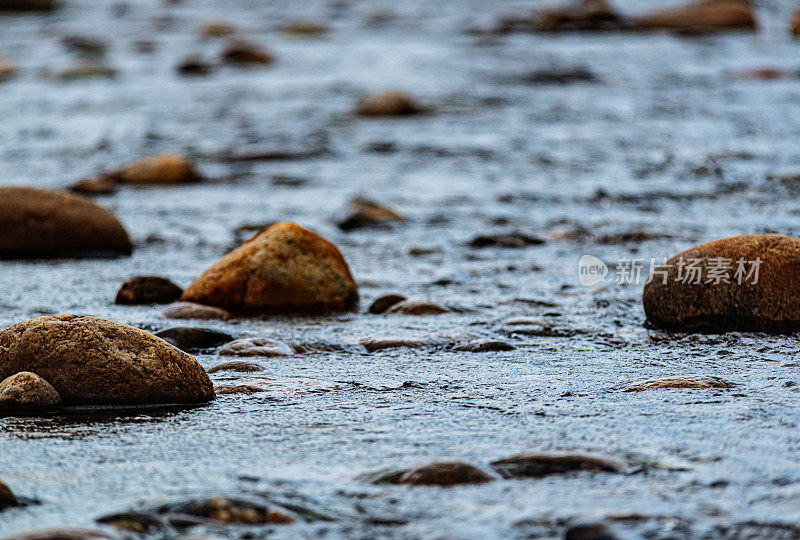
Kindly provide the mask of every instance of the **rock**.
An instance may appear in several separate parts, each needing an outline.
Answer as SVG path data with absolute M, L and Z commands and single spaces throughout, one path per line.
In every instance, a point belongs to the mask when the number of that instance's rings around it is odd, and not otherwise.
M 794 13 L 790 25 L 790 30 L 793 36 L 800 37 L 800 7 Z
M 213 66 L 206 61 L 201 55 L 194 54 L 187 57 L 178 64 L 176 68 L 179 74 L 183 75 L 196 76 L 209 75 L 213 70 Z
M 0 383 L 0 413 L 36 412 L 59 409 L 61 404 L 61 399 L 57 391 L 45 380 L 34 373 L 23 371 L 8 377 Z
M 221 385 L 215 388 L 216 395 L 240 394 L 239 393 L 247 394 L 267 392 L 266 388 L 253 385 Z
M 595 82 L 599 79 L 593 72 L 584 67 L 566 68 L 552 67 L 554 68 L 542 69 L 533 71 L 526 74 L 521 77 L 521 81 L 532 84 L 554 84 L 562 85 L 579 82 Z
M 95 61 L 83 61 L 70 67 L 56 71 L 46 71 L 46 75 L 62 81 L 69 81 L 90 79 L 97 78 L 114 78 L 117 74 L 117 70 L 103 63 Z
M 102 176 L 100 177 L 88 178 L 79 181 L 70 186 L 69 190 L 74 193 L 93 195 L 112 194 L 116 192 L 118 188 L 117 184 L 113 179 Z
M 205 22 L 202 26 L 200 32 L 203 37 L 211 38 L 216 37 L 224 37 L 232 35 L 236 32 L 236 28 L 231 24 L 227 22 L 218 20 L 211 20 Z
M 108 255 L 129 255 L 132 251 L 132 244 L 124 228 L 112 213 L 86 198 L 74 195 L 30 187 L 0 187 L 0 257 L 51 257 L 63 255 L 75 256 Z
M 604 0 L 579 0 L 571 4 L 559 7 L 544 9 L 534 14 L 532 29 L 541 32 L 586 31 L 613 31 L 625 29 L 629 26 L 627 20 L 620 15 Z
M 515 248 L 522 248 L 534 245 L 540 245 L 545 243 L 545 240 L 539 237 L 532 236 L 519 232 L 513 232 L 505 234 L 483 235 L 476 236 L 470 243 L 470 247 L 477 248 L 492 247 Z
M 421 113 L 425 110 L 417 103 L 413 97 L 404 92 L 396 90 L 390 90 L 365 97 L 358 104 L 356 108 L 356 113 L 361 116 L 375 117 L 384 116 L 407 116 Z
M 187 319 L 210 320 L 225 320 L 230 318 L 230 313 L 222 309 L 216 307 L 190 302 L 180 301 L 168 305 L 161 314 L 165 317 L 172 319 Z
M 217 330 L 193 327 L 173 327 L 156 332 L 154 335 L 169 342 L 183 351 L 191 353 L 214 348 L 234 340 L 235 337 L 227 333 Z
M 650 323 L 659 328 L 684 331 L 706 331 L 717 332 L 736 331 L 793 332 L 800 329 L 800 239 L 781 235 L 764 234 L 739 236 L 723 239 L 696 246 L 675 256 L 650 276 L 643 293 L 644 310 Z M 729 283 L 717 279 L 727 276 Z M 697 272 L 689 271 L 690 267 L 698 268 Z
M 200 182 L 202 177 L 188 158 L 180 154 L 174 153 L 167 153 L 145 157 L 120 170 L 105 174 L 105 176 L 113 181 L 124 184 L 147 185 L 164 185 L 187 184 Z
M 58 3 L 57 0 L 0 0 L 0 12 L 5 11 L 51 11 L 58 7 Z
M 788 78 L 795 75 L 787 71 L 776 67 L 766 66 L 768 67 L 741 70 L 734 72 L 733 77 L 738 80 L 775 80 Z
M 120 513 L 101 517 L 96 520 L 96 522 L 124 531 L 140 534 L 150 534 L 159 532 L 162 533 L 167 532 L 166 527 L 163 521 L 157 517 L 149 514 L 135 513 Z
M 294 36 L 307 37 L 316 37 L 324 34 L 328 32 L 328 28 L 322 24 L 309 21 L 298 21 L 284 25 L 280 29 L 283 33 Z
M 453 312 L 449 308 L 427 301 L 406 300 L 393 305 L 384 312 L 387 314 L 397 314 L 423 316 L 426 315 L 435 315 Z
M 137 276 L 129 280 L 123 284 L 117 293 L 115 300 L 116 304 L 132 305 L 151 304 L 167 304 L 175 301 L 179 299 L 183 291 L 181 288 L 170 280 L 159 276 Z
M 213 497 L 206 499 L 202 499 L 165 505 L 157 509 L 158 513 L 183 514 L 211 519 L 220 522 L 232 524 L 287 524 L 295 522 L 295 518 L 282 508 L 275 506 L 226 497 Z
M 230 64 L 253 67 L 270 65 L 274 61 L 274 57 L 266 50 L 254 44 L 240 40 L 230 41 L 221 54 L 222 61 Z
M 453 348 L 454 351 L 479 353 L 501 351 L 508 351 L 517 349 L 512 345 L 502 341 L 478 340 L 469 343 L 457 346 Z
M 285 343 L 278 341 L 261 337 L 255 337 L 253 338 L 242 338 L 229 343 L 220 349 L 218 353 L 222 355 L 238 356 L 243 357 L 260 356 L 271 357 L 292 355 L 294 351 Z
M 358 306 L 358 288 L 342 255 L 335 246 L 318 235 L 293 223 L 283 222 L 266 228 L 213 265 L 184 291 L 182 300 L 221 307 L 235 313 L 269 314 L 302 313 L 308 314 L 355 310 Z
M 243 361 L 229 361 L 218 364 L 206 371 L 210 374 L 222 371 L 247 372 L 253 372 L 264 371 L 263 367 L 257 364 Z
M 404 473 L 398 480 L 399 484 L 415 486 L 435 486 L 448 487 L 465 484 L 481 484 L 494 481 L 495 477 L 482 469 L 466 463 L 451 461 L 440 461 L 412 469 Z
M 369 313 L 378 314 L 384 313 L 388 309 L 398 303 L 406 300 L 406 297 L 395 294 L 388 294 L 390 295 L 385 295 L 378 298 L 371 304 L 368 310 Z
M 504 478 L 537 478 L 557 474 L 564 474 L 574 472 L 603 472 L 616 473 L 620 472 L 625 468 L 622 464 L 605 459 L 588 455 L 564 453 L 525 453 L 500 460 L 491 463 L 492 468 Z
M 377 485 L 399 485 L 400 479 L 409 471 L 405 469 L 401 470 L 388 469 L 384 469 L 376 472 L 362 474 L 355 478 L 360 482 Z
M 633 19 L 634 24 L 641 29 L 654 30 L 672 30 L 688 32 L 703 32 L 707 31 L 741 29 L 752 30 L 756 29 L 756 20 L 749 0 L 701 0 L 682 6 L 670 8 L 641 16 Z
M 0 480 L 0 510 L 17 505 L 18 501 L 8 486 Z
M 664 378 L 645 381 L 633 384 L 623 390 L 626 392 L 635 392 L 653 389 L 698 389 L 721 388 L 731 388 L 736 385 L 718 377 L 695 377 L 693 378 Z
M 66 527 L 62 528 L 43 529 L 25 532 L 9 536 L 4 537 L 4 540 L 89 540 L 102 539 L 119 540 L 120 537 L 109 532 L 96 529 L 72 528 Z
M 571 526 L 565 531 L 564 540 L 620 540 L 620 537 L 615 534 L 609 526 L 601 522 L 588 522 L 584 523 L 579 523 Z
M 0 81 L 4 81 L 9 79 L 16 75 L 18 71 L 17 65 L 9 60 L 0 57 Z
M 195 359 L 145 331 L 112 321 L 81 315 L 60 315 L 34 318 L 8 327 L 0 332 L 0 379 L 22 371 L 31 371 L 46 379 L 59 394 L 64 405 L 129 405 L 189 403 L 201 403 L 214 399 L 213 387 L 206 373 Z
M 403 216 L 391 209 L 374 201 L 359 197 L 350 201 L 348 205 L 348 212 L 345 217 L 337 221 L 337 226 L 344 231 L 349 231 L 361 228 L 372 227 L 385 227 L 393 223 L 405 221 Z
M 64 46 L 70 51 L 88 57 L 102 57 L 106 52 L 109 45 L 104 39 L 94 36 L 75 34 L 64 36 L 61 41 Z
M 418 348 L 423 347 L 427 344 L 423 341 L 394 339 L 365 339 L 360 341 L 361 345 L 369 352 L 374 352 L 380 350 L 396 348 Z

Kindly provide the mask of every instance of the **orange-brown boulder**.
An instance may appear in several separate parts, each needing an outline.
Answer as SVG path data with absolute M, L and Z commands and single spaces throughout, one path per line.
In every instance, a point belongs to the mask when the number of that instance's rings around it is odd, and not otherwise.
M 43 378 L 58 392 L 64 405 L 123 405 L 197 403 L 214 400 L 213 386 L 204 370 L 194 358 L 147 332 L 130 326 L 94 317 L 78 315 L 60 315 L 33 318 L 8 327 L 0 332 L 0 380 L 22 371 L 31 371 Z
M 749 0 L 700 0 L 686 5 L 666 9 L 634 18 L 634 25 L 642 29 L 660 29 L 693 32 L 691 31 L 742 29 L 751 30 L 756 28 L 756 20 Z
M 193 183 L 200 182 L 202 178 L 190 160 L 181 154 L 173 153 L 167 153 L 145 157 L 120 170 L 105 175 L 112 180 L 119 183 L 144 185 L 153 184 L 161 184 L 165 185 Z
M 233 313 L 250 314 L 319 313 L 357 310 L 359 297 L 358 289 L 344 258 L 335 245 L 316 234 L 294 223 L 283 222 L 267 227 L 210 267 L 185 290 L 181 300 L 219 307 Z
M 131 254 L 132 244 L 124 228 L 112 213 L 86 198 L 76 195 L 29 187 L 1 187 L 0 192 L 0 257 L 45 257 L 65 255 L 72 256 L 84 256 L 100 254 Z
M 694 247 L 677 255 L 653 271 L 643 291 L 643 307 L 649 321 L 658 328 L 685 331 L 758 331 L 778 333 L 800 331 L 800 238 L 769 234 L 740 236 L 718 240 Z

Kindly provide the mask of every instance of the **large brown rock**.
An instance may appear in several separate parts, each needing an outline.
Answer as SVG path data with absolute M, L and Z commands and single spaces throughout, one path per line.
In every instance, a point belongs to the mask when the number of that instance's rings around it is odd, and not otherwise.
M 683 31 L 721 30 L 740 29 L 756 29 L 756 20 L 749 0 L 700 0 L 683 6 L 675 7 L 640 16 L 634 19 L 634 24 L 638 27 L 644 29 L 659 29 Z
M 30 412 L 56 409 L 60 407 L 61 401 L 59 394 L 46 380 L 34 373 L 23 371 L 7 378 L 0 382 L 0 413 L 9 412 Z
M 111 212 L 99 206 L 90 200 L 79 196 L 42 189 L 27 187 L 1 187 L 0 192 L 0 257 L 42 257 L 66 255 L 79 256 L 102 254 L 131 254 L 132 244 L 125 229 Z
M 306 314 L 356 310 L 358 305 L 358 288 L 341 253 L 335 246 L 318 235 L 294 223 L 284 222 L 267 227 L 210 267 L 185 290 L 181 300 L 224 308 L 232 313 L 261 314 L 302 313 Z
M 81 315 L 59 315 L 34 318 L 8 327 L 0 332 L 0 380 L 21 371 L 31 371 L 46 379 L 60 395 L 64 405 L 125 405 L 191 403 L 207 402 L 214 399 L 213 387 L 204 370 L 194 358 L 145 331 L 112 321 Z
M 766 234 L 740 236 L 718 240 L 694 247 L 675 256 L 667 262 L 667 266 L 656 269 L 644 287 L 643 306 L 648 319 L 655 327 L 686 331 L 743 331 L 792 332 L 800 330 L 800 239 L 781 235 Z M 744 273 L 737 277 L 741 258 Z M 727 274 L 728 284 L 718 279 L 723 274 Z M 726 273 L 722 269 L 725 262 L 731 264 Z M 689 265 L 697 266 L 697 273 L 688 270 Z M 752 272 L 757 267 L 757 276 Z

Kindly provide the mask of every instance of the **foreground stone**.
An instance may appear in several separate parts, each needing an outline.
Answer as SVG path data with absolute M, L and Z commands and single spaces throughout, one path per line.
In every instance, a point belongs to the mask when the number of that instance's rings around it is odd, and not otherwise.
M 756 28 L 756 21 L 749 0 L 702 0 L 682 6 L 670 8 L 632 19 L 636 27 L 643 29 L 654 30 L 662 29 L 689 32 L 702 32 L 716 30 L 744 29 L 751 30 Z
M 8 486 L 0 480 L 0 511 L 8 507 L 15 506 L 18 504 L 17 498 L 14 495 Z
M 58 256 L 127 255 L 132 252 L 132 244 L 125 229 L 112 213 L 84 197 L 42 189 L 26 187 L 1 187 L 0 192 L 0 257 L 51 257 Z
M 182 300 L 220 307 L 234 313 L 253 314 L 322 313 L 356 310 L 358 305 L 358 288 L 342 255 L 336 246 L 314 233 L 293 223 L 284 222 L 267 227 L 209 268 L 183 292 Z
M 59 315 L 31 319 L 8 327 L 0 332 L 0 377 L 5 378 L 22 371 L 31 371 L 48 381 L 60 395 L 64 405 L 129 405 L 189 403 L 201 403 L 214 399 L 213 387 L 206 373 L 195 359 L 145 331 L 112 321 L 82 315 Z
M 165 505 L 156 510 L 161 514 L 182 514 L 206 518 L 225 523 L 234 524 L 291 524 L 297 520 L 285 510 L 279 507 L 243 500 L 224 497 L 214 497 L 203 499 Z
M 368 312 L 374 314 L 381 314 L 394 305 L 407 299 L 405 296 L 394 294 L 388 294 L 390 295 L 385 295 L 378 298 L 372 303 L 368 309 Z
M 731 237 L 696 246 L 673 257 L 661 273 L 652 275 L 643 292 L 643 307 L 648 320 L 656 327 L 670 330 L 719 332 L 734 331 L 792 332 L 800 330 L 800 238 L 768 234 Z M 718 279 L 723 263 L 727 263 L 728 284 Z M 697 273 L 688 273 L 686 267 L 690 264 L 698 268 Z M 743 270 L 739 280 L 736 276 L 741 258 Z M 753 274 L 754 268 L 758 269 L 757 276 Z
M 413 97 L 403 91 L 391 90 L 368 96 L 362 99 L 358 104 L 356 108 L 356 113 L 361 116 L 373 117 L 386 116 L 408 116 L 424 112 L 424 109 L 417 103 Z
M 524 453 L 490 463 L 492 468 L 504 478 L 538 478 L 555 474 L 564 474 L 572 472 L 581 472 L 585 471 L 617 473 L 623 470 L 623 465 L 613 461 L 588 455 L 563 453 Z
M 360 197 L 352 199 L 349 203 L 346 216 L 337 221 L 337 226 L 344 231 L 349 231 L 364 228 L 373 228 L 386 227 L 394 223 L 405 221 L 403 216 L 390 208 L 374 201 Z
M 193 163 L 185 156 L 175 153 L 166 153 L 145 157 L 121 169 L 105 174 L 104 177 L 116 183 L 138 185 L 167 185 L 188 184 L 200 182 L 202 178 Z
M 117 293 L 115 300 L 116 304 L 136 305 L 143 304 L 166 304 L 178 300 L 184 290 L 170 280 L 159 276 L 137 276 L 124 283 Z
M 155 335 L 182 350 L 189 353 L 201 351 L 214 348 L 234 340 L 234 336 L 224 332 L 217 330 L 193 327 L 173 327 L 156 332 Z
M 253 338 L 244 338 L 233 341 L 221 348 L 218 353 L 222 355 L 236 356 L 245 357 L 260 356 L 268 357 L 293 355 L 294 350 L 288 345 L 280 341 L 259 337 Z
M 161 314 L 165 317 L 172 319 L 222 320 L 230 319 L 230 314 L 225 310 L 211 306 L 204 305 L 196 303 L 179 301 L 168 305 Z
M 37 412 L 58 409 L 61 404 L 61 399 L 57 391 L 45 380 L 34 373 L 24 371 L 15 374 L 0 382 L 0 413 Z
M 494 481 L 495 477 L 482 469 L 466 463 L 451 461 L 441 461 L 415 468 L 404 473 L 398 480 L 399 484 L 418 486 L 435 486 L 448 487 L 466 484 L 481 484 Z
M 4 537 L 4 540 L 80 540 L 107 539 L 116 540 L 120 537 L 112 533 L 96 529 L 72 528 L 54 528 L 50 529 L 43 529 L 26 532 Z
M 735 386 L 734 384 L 718 377 L 696 377 L 694 378 L 666 378 L 650 380 L 637 383 L 628 387 L 623 391 L 630 392 L 636 392 L 655 389 L 699 389 L 722 388 L 731 388 Z
M 442 314 L 453 312 L 449 308 L 427 301 L 406 300 L 395 304 L 385 311 L 386 314 L 397 314 L 421 316 Z

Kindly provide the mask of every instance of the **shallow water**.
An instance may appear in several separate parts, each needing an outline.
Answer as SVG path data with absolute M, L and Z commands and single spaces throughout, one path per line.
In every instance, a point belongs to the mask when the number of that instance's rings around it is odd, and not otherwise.
M 264 528 L 228 527 L 212 531 L 221 536 L 455 538 L 556 538 L 571 521 L 641 513 L 651 519 L 617 521 L 619 533 L 655 538 L 797 538 L 777 523 L 800 525 L 799 415 L 797 341 L 793 336 L 667 334 L 645 328 L 640 285 L 611 284 L 593 291 L 577 284 L 577 261 L 585 253 L 611 263 L 622 257 L 660 258 L 713 238 L 760 232 L 800 235 L 796 189 L 768 179 L 768 175 L 800 169 L 800 80 L 736 81 L 733 71 L 770 65 L 800 70 L 800 45 L 785 34 L 792 1 L 759 1 L 761 32 L 688 38 L 669 35 L 510 35 L 485 38 L 465 32 L 505 14 L 528 13 L 534 2 L 328 2 L 305 0 L 289 3 L 188 0 L 170 6 L 153 0 L 125 4 L 72 0 L 55 15 L 0 15 L 0 53 L 20 63 L 21 75 L 0 86 L 0 183 L 58 188 L 148 153 L 186 151 L 212 180 L 197 186 L 124 190 L 97 200 L 117 213 L 137 245 L 130 259 L 1 262 L 0 325 L 44 314 L 85 313 L 153 330 L 184 324 L 161 318 L 159 307 L 114 306 L 118 286 L 133 275 L 159 274 L 184 286 L 237 242 L 236 227 L 290 219 L 315 230 L 341 247 L 362 290 L 362 313 L 318 318 L 280 318 L 199 323 L 235 334 L 322 345 L 316 353 L 259 360 L 266 372 L 210 375 L 215 384 L 270 382 L 269 393 L 225 395 L 207 406 L 186 409 L 88 412 L 0 420 L 0 476 L 17 494 L 40 502 L 0 513 L 0 533 L 12 533 L 40 526 L 91 525 L 99 516 L 203 495 L 265 494 L 275 501 L 298 501 L 335 519 Z M 626 463 L 631 474 L 581 474 L 450 489 L 367 486 L 354 480 L 359 474 L 453 457 L 480 465 L 521 451 L 572 450 L 602 454 Z M 218 54 L 221 42 L 197 38 L 201 22 L 219 17 L 247 29 L 246 37 L 270 47 L 279 60 L 263 71 L 222 67 L 208 78 L 179 78 L 173 67 L 189 53 Z M 62 70 L 75 60 L 60 44 L 61 35 L 94 34 L 111 42 L 107 61 L 120 71 L 116 80 L 60 82 L 43 77 L 42 69 Z M 387 87 L 407 88 L 437 112 L 407 119 L 362 120 L 349 113 L 363 92 Z M 350 197 L 360 194 L 377 199 L 405 214 L 409 222 L 390 230 L 340 232 L 333 222 Z M 391 291 L 456 307 L 460 312 L 433 317 L 379 316 L 363 313 L 374 298 Z M 474 235 L 518 230 L 539 235 L 583 227 L 591 234 L 522 249 L 468 248 Z M 731 389 L 620 392 L 634 380 L 687 375 L 717 376 L 737 384 Z M 520 80 L 527 72 L 554 66 L 589 68 L 598 81 L 537 86 Z M 311 159 L 230 163 L 220 154 L 265 149 L 327 149 L 327 154 Z M 567 338 L 509 333 L 499 322 L 520 315 L 546 321 Z M 479 354 L 451 352 L 443 344 L 480 338 L 503 339 L 517 347 L 514 351 Z M 377 337 L 429 338 L 429 347 L 365 353 L 357 341 Z M 325 37 L 304 40 L 277 31 L 284 22 L 312 19 L 331 25 Z M 270 180 L 280 174 L 308 179 L 303 186 L 280 186 Z M 616 242 L 620 234 L 652 233 L 650 241 Z M 197 357 L 206 369 L 227 358 L 203 353 Z M 155 52 L 141 55 L 133 43 L 153 39 Z M 637 2 L 626 9 L 641 10 L 659 3 Z

